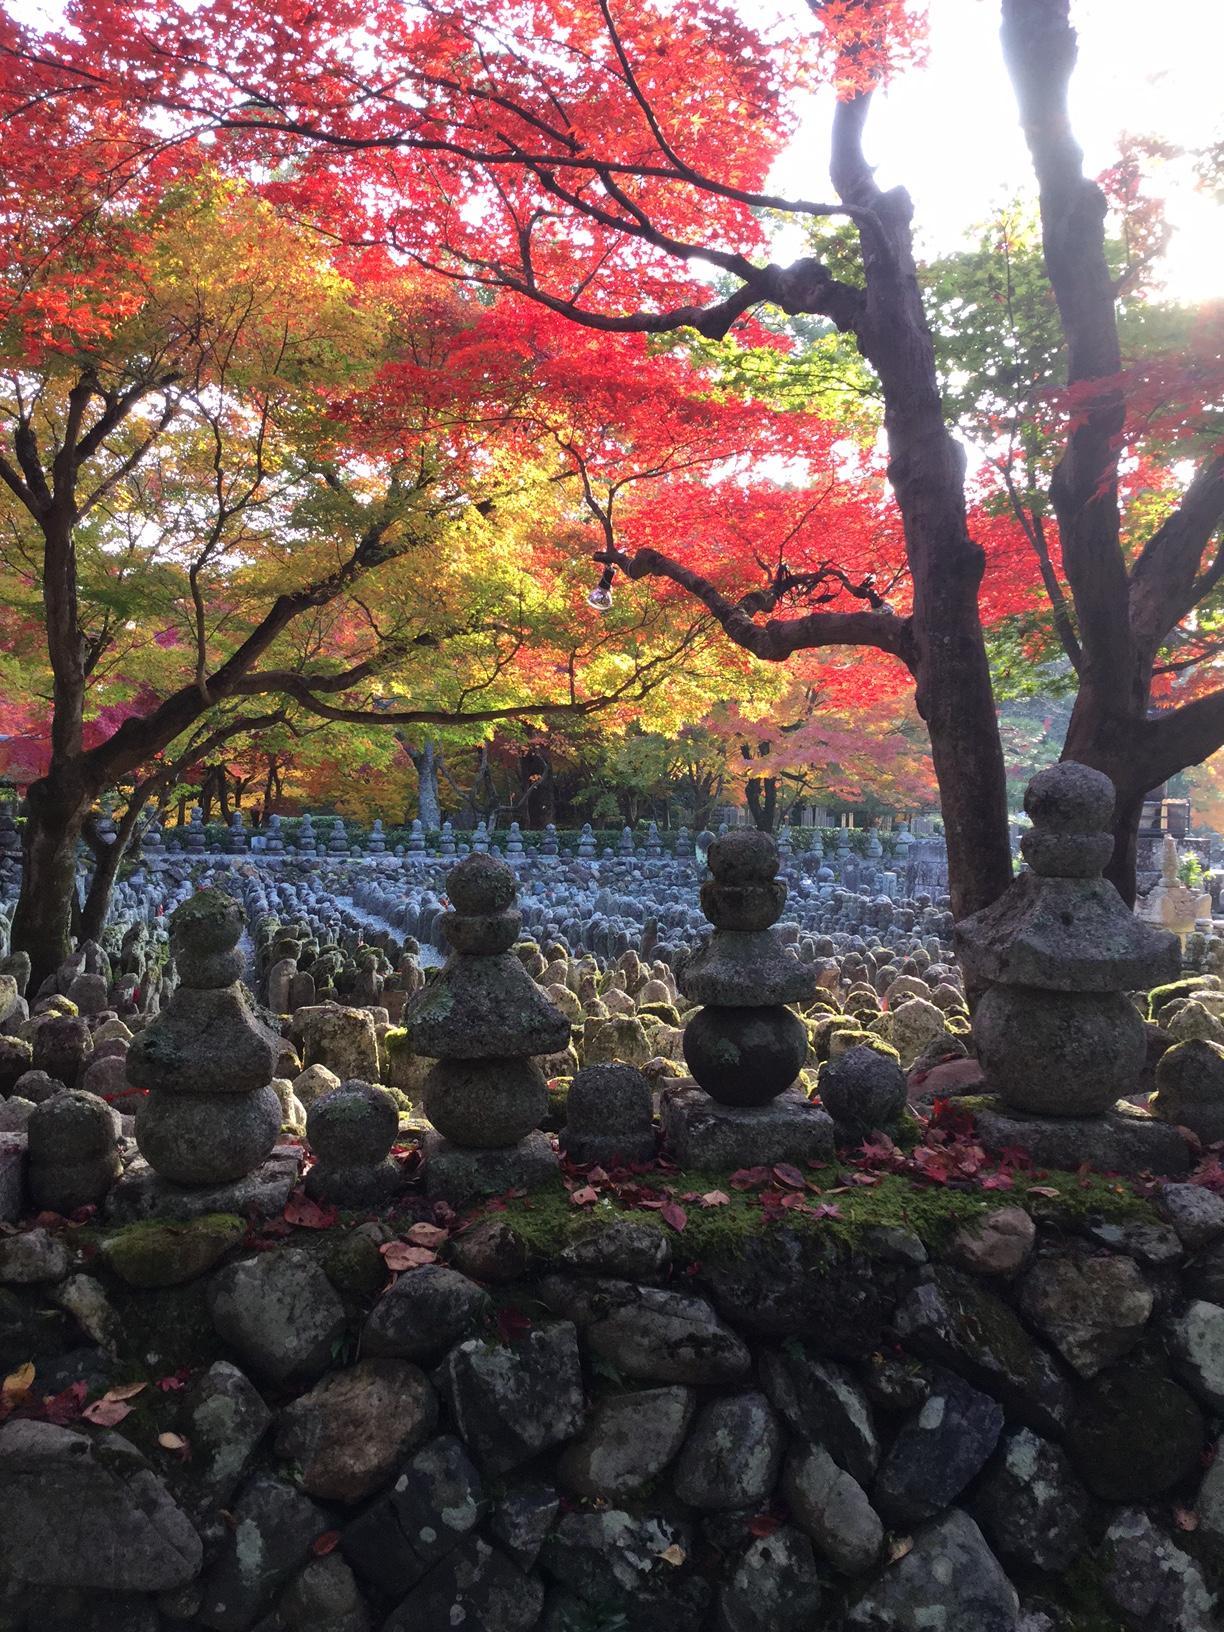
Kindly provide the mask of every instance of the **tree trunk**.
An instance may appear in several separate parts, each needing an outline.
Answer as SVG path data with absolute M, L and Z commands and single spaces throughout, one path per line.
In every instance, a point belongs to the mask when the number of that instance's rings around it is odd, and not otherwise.
M 442 827 L 436 746 L 432 740 L 426 740 L 420 750 L 408 749 L 409 754 L 418 776 L 417 814 L 424 830 L 433 831 Z
M 769 833 L 774 831 L 777 812 L 778 792 L 777 779 L 773 777 L 751 778 L 746 785 L 747 804 L 755 826 L 758 831 Z
M 71 951 L 71 930 L 78 840 L 92 801 L 91 792 L 61 773 L 49 775 L 32 784 L 27 795 L 27 815 L 23 833 L 23 865 L 21 887 L 12 924 L 11 944 L 29 953 L 32 967 L 30 992 L 35 994 L 43 981 L 58 968 Z
M 155 788 L 154 778 L 144 785 L 137 784 L 130 798 L 122 819 L 118 824 L 115 839 L 98 854 L 94 871 L 80 916 L 79 925 L 79 938 L 99 940 L 108 920 L 114 884 L 122 861 L 129 854 L 140 816 Z

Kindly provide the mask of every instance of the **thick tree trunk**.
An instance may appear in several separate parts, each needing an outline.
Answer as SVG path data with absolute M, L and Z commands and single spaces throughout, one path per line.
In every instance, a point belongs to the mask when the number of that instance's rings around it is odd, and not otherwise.
M 442 824 L 436 744 L 428 739 L 420 750 L 408 750 L 418 776 L 417 815 L 426 831 L 439 830 Z
M 969 537 L 964 496 L 964 455 L 945 424 L 931 337 L 919 291 L 912 247 L 910 200 L 901 188 L 881 192 L 863 155 L 861 138 L 867 98 L 840 103 L 835 117 L 832 177 L 842 200 L 871 211 L 874 219 L 860 227 L 867 278 L 864 305 L 854 324 L 860 349 L 876 369 L 883 385 L 890 479 L 902 516 L 913 587 L 911 668 L 916 680 L 915 703 L 928 728 L 946 832 L 952 912 L 959 918 L 991 904 L 1012 879 L 1003 754 L 977 599 L 985 561 L 983 550 Z
M 746 795 L 749 812 L 757 830 L 767 833 L 775 832 L 778 797 L 777 779 L 772 777 L 751 778 L 746 785 Z
M 148 783 L 136 785 L 112 843 L 99 853 L 79 922 L 79 934 L 82 939 L 99 939 L 108 920 L 114 885 L 122 862 L 129 853 L 141 814 L 155 789 L 156 783 L 151 779 Z
M 23 833 L 23 877 L 12 926 L 11 945 L 28 953 L 32 962 L 31 994 L 64 960 L 70 952 L 77 846 L 83 824 L 93 801 L 91 790 L 83 788 L 76 779 L 62 772 L 40 779 L 30 787 L 26 803 L 27 815 Z

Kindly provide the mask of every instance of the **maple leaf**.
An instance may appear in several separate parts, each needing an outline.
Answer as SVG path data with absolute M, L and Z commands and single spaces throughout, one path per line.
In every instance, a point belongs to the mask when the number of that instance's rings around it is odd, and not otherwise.
M 529 1316 L 517 1306 L 508 1305 L 498 1308 L 496 1322 L 500 1336 L 504 1342 L 511 1343 L 532 1329 L 532 1322 Z
M 664 1205 L 660 1212 L 661 1218 L 672 1228 L 678 1232 L 683 1232 L 687 1224 L 687 1214 L 684 1208 L 676 1202 L 672 1201 Z
M 398 1272 L 420 1267 L 437 1262 L 437 1253 L 428 1248 L 411 1245 L 406 1242 L 395 1241 L 381 1244 L 379 1251 L 389 1269 Z
M 697 1198 L 703 1207 L 713 1207 L 729 1205 L 731 1199 L 724 1191 L 714 1190 L 703 1194 Z
M 807 1182 L 804 1175 L 794 1165 L 782 1163 L 773 1166 L 772 1171 L 774 1177 L 781 1183 L 789 1187 L 801 1190 L 805 1188 Z
M 116 1426 L 132 1413 L 133 1407 L 120 1400 L 112 1398 L 109 1394 L 85 1408 L 81 1414 L 83 1419 L 97 1426 L 109 1428 Z
M 330 1228 L 335 1224 L 337 1217 L 337 1209 L 331 1206 L 322 1206 L 300 1192 L 295 1192 L 285 1206 L 282 1217 L 287 1224 L 297 1227 L 318 1230 Z
M 60 1426 L 64 1426 L 80 1418 L 88 1390 L 84 1381 L 77 1381 L 55 1395 L 44 1397 L 41 1415 L 47 1421 Z

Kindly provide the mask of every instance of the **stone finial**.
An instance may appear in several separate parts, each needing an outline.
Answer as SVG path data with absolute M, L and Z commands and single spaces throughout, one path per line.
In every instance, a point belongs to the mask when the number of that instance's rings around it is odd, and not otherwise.
M 1136 1090 L 1146 1049 L 1142 1020 L 1125 993 L 1176 978 L 1181 963 L 1176 938 L 1149 927 L 1128 911 L 1113 886 L 1099 875 L 1112 851 L 1113 784 L 1101 773 L 1073 762 L 1061 762 L 1036 776 L 1024 800 L 1034 825 L 1021 841 L 1030 870 L 1017 877 L 998 901 L 955 927 L 956 946 L 966 972 L 993 984 L 978 1004 L 972 1028 L 988 1085 L 1016 1110 L 1066 1116 L 1100 1113 Z

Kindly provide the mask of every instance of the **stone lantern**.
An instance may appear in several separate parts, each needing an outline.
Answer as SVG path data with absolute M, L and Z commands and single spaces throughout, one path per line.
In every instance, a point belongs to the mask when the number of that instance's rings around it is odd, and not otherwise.
M 1143 1020 L 1127 993 L 1177 978 L 1181 966 L 1177 938 L 1147 925 L 1127 909 L 1112 884 L 1100 875 L 1113 850 L 1114 786 L 1104 774 L 1073 762 L 1062 762 L 1035 776 L 1026 793 L 1025 809 L 1034 824 L 1020 842 L 1028 867 L 996 902 L 956 926 L 956 947 L 967 975 L 991 984 L 975 1009 L 973 1032 L 987 1085 L 1011 1110 L 1051 1117 L 1082 1117 L 1104 1113 L 1137 1090 L 1147 1048 Z
M 675 1156 L 683 1165 L 716 1166 L 821 1158 L 832 1152 L 832 1124 L 796 1084 L 807 1054 L 807 1028 L 791 1006 L 810 1002 L 816 991 L 816 970 L 787 954 L 773 929 L 786 901 L 787 885 L 777 877 L 779 859 L 776 843 L 769 834 L 741 828 L 712 841 L 707 858 L 712 877 L 701 886 L 701 907 L 716 929 L 707 944 L 691 955 L 678 980 L 683 993 L 702 1006 L 685 1026 L 684 1056 L 696 1084 L 666 1085 L 660 1100 L 665 1134 Z

